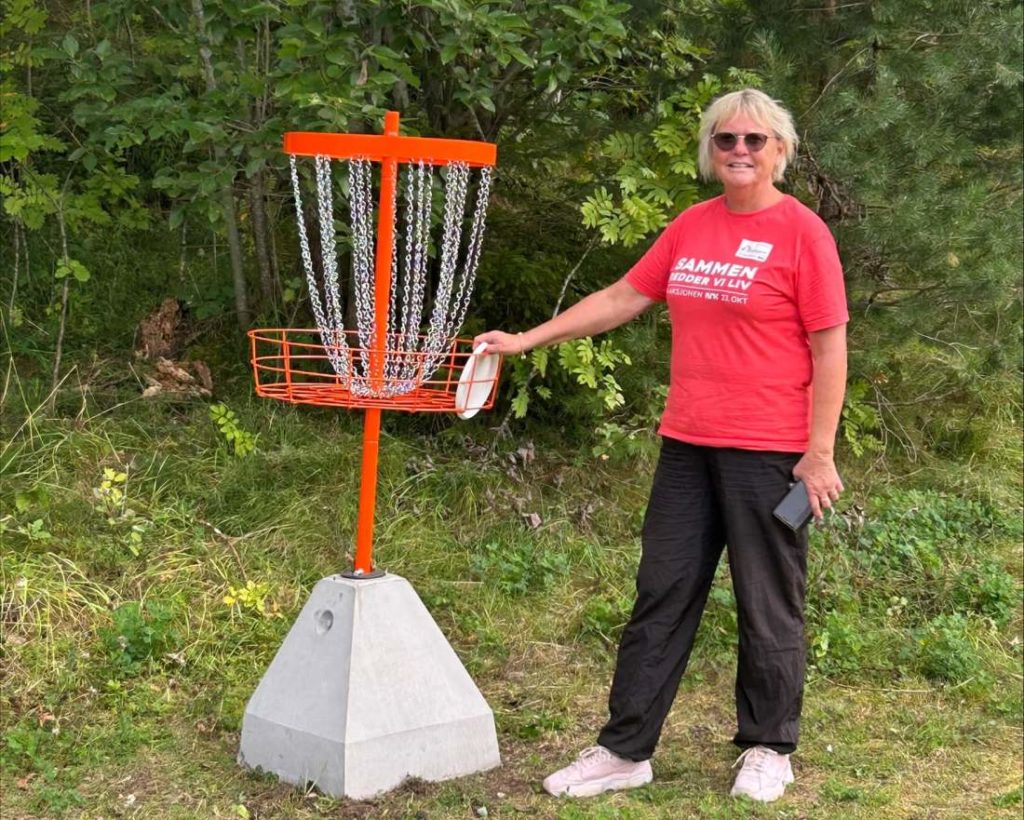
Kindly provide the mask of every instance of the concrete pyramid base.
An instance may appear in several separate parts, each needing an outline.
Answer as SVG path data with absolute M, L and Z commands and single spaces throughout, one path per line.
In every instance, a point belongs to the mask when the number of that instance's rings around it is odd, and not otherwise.
M 436 782 L 500 766 L 493 713 L 409 583 L 397 575 L 387 575 L 360 581 L 332 575 L 318 583 L 249 702 L 243 718 L 239 763 L 276 774 L 283 781 L 303 786 L 314 783 L 325 794 L 364 799 L 396 787 L 409 776 Z

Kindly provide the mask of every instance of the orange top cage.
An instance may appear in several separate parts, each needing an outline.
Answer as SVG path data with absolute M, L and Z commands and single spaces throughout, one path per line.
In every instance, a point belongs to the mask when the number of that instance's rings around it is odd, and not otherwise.
M 467 309 L 479 261 L 496 146 L 480 142 L 399 136 L 399 112 L 385 114 L 384 135 L 291 132 L 284 135 L 284 152 L 289 154 L 301 252 L 317 329 L 278 328 L 249 330 L 256 394 L 293 403 L 365 409 L 359 518 L 353 578 L 372 574 L 372 542 L 381 410 L 387 409 L 414 412 L 455 412 L 465 418 L 493 405 L 500 373 L 500 358 L 473 351 L 471 339 L 457 337 Z M 333 160 L 347 161 L 352 269 L 347 281 L 338 275 Z M 320 270 L 318 278 L 307 230 L 298 157 L 313 157 Z M 435 199 L 442 201 L 441 238 L 436 244 L 436 274 L 430 275 L 430 231 Z M 464 249 L 462 238 L 473 169 L 479 169 L 470 229 Z M 380 166 L 375 242 L 372 227 L 374 213 L 373 182 L 375 164 Z M 399 225 L 396 203 L 400 187 L 405 196 L 404 223 Z M 434 169 L 443 177 L 442 196 L 436 198 Z M 345 317 L 355 314 L 355 328 L 344 327 Z M 395 234 L 403 227 L 401 246 L 396 247 Z M 429 317 L 423 316 L 429 300 Z

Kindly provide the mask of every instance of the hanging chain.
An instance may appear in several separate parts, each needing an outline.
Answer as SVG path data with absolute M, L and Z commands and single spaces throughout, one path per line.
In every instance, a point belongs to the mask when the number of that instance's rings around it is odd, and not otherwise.
M 410 286 L 415 264 L 412 258 L 414 251 L 413 232 L 416 221 L 414 215 L 414 204 L 416 200 L 416 169 L 411 164 L 406 167 L 404 178 L 404 196 L 405 200 L 404 215 L 405 230 L 404 237 L 395 231 L 396 245 L 392 258 L 393 268 L 389 329 L 393 335 L 389 342 L 389 352 L 393 347 L 393 354 L 389 356 L 387 373 L 390 388 L 396 389 L 407 368 L 406 363 L 409 353 L 409 346 L 416 344 L 408 338 Z M 400 253 L 398 247 L 399 238 L 403 240 Z
M 419 331 L 422 317 L 429 261 L 429 237 L 433 196 L 433 168 L 422 160 L 410 172 L 406 200 L 406 244 L 401 345 L 405 355 L 402 368 L 399 374 L 401 392 L 408 392 L 422 379 L 417 377 L 421 362 Z
M 432 372 L 446 352 L 448 336 L 446 329 L 447 320 L 458 263 L 470 171 L 467 163 L 452 163 L 448 167 L 445 191 L 445 201 L 439 274 L 439 279 L 424 350 L 426 357 L 424 366 L 425 372 Z
M 489 198 L 493 168 L 486 166 L 481 168 L 477 197 L 463 272 L 455 302 L 454 310 L 450 310 L 445 332 L 445 338 L 451 339 L 462 327 L 474 286 L 482 249 L 482 240 L 486 225 L 486 214 Z
M 386 325 L 383 331 L 384 350 L 379 352 L 384 356 L 383 368 L 384 380 L 383 384 L 373 390 L 374 395 L 393 395 L 392 384 L 393 384 L 396 354 L 393 334 L 394 325 L 389 316 L 394 313 L 396 280 L 398 261 L 394 246 L 394 238 L 396 234 L 397 218 L 396 204 L 398 192 L 398 168 L 397 163 L 390 166 L 390 173 L 394 175 L 391 186 L 392 196 L 389 204 L 392 222 L 391 226 L 392 246 L 390 250 L 389 271 L 391 290 L 389 297 L 389 311 L 385 318 Z M 381 170 L 381 188 L 383 189 L 384 178 L 383 174 L 388 172 L 386 163 Z
M 361 372 L 353 372 L 352 391 L 360 395 L 369 394 L 370 357 L 369 350 L 373 343 L 374 317 L 373 295 L 372 166 L 370 161 L 363 159 L 351 159 L 349 163 L 350 207 L 353 236 L 353 248 L 352 261 Z
M 321 337 L 332 367 L 339 376 L 347 378 L 349 355 L 343 327 L 340 321 L 335 324 L 328 322 L 321 300 L 310 250 L 301 193 L 296 157 L 290 156 L 291 175 L 302 261 L 308 283 L 310 301 Z
M 386 344 L 384 394 L 389 396 L 403 394 L 415 388 L 415 384 L 406 384 L 406 380 L 402 375 L 406 368 L 404 364 L 408 356 L 408 347 L 405 316 L 407 312 L 407 297 L 410 268 L 408 260 L 408 242 L 406 242 L 406 258 L 402 275 L 400 261 L 397 199 L 398 195 L 396 184 L 395 199 L 392 203 L 392 229 L 393 243 L 391 259 L 391 285 L 389 297 L 388 328 Z M 409 165 L 405 177 L 407 206 L 411 190 L 414 170 Z M 408 206 L 406 212 L 407 232 L 410 224 Z
M 324 294 L 327 317 L 333 331 L 344 326 L 342 317 L 337 268 L 336 238 L 334 225 L 333 190 L 331 172 L 331 160 L 325 156 L 316 156 L 315 162 L 318 197 L 318 211 L 324 279 Z
M 395 383 L 399 374 L 404 347 L 400 317 L 399 291 L 402 285 L 399 246 L 399 234 L 397 228 L 397 211 L 393 210 L 392 245 L 387 333 L 384 375 L 385 379 L 385 390 Z M 407 170 L 405 179 L 407 188 L 409 183 L 409 171 Z
M 448 164 L 444 189 L 444 207 L 437 288 L 425 340 L 420 339 L 429 268 L 429 248 L 433 194 L 433 167 L 423 160 L 409 166 L 405 176 L 405 220 L 404 255 L 394 251 L 390 261 L 391 280 L 384 354 L 384 384 L 372 386 L 370 352 L 376 344 L 372 162 L 364 159 L 350 159 L 348 169 L 352 238 L 352 264 L 360 367 L 354 367 L 344 329 L 344 302 L 339 287 L 330 159 L 322 155 L 314 158 L 323 269 L 323 301 L 313 265 L 301 195 L 296 157 L 291 156 L 290 163 L 302 260 L 310 292 L 310 302 L 332 369 L 347 382 L 354 395 L 394 396 L 408 393 L 430 378 L 448 351 L 466 316 L 480 260 L 493 168 L 482 167 L 461 275 L 459 262 L 471 171 L 466 162 Z M 397 210 L 392 200 L 393 233 L 397 238 Z M 398 184 L 392 186 L 396 200 Z
M 466 254 L 453 304 L 451 299 L 461 239 L 461 230 L 469 177 L 469 167 L 461 162 L 451 168 L 458 168 L 458 174 L 449 177 L 449 184 L 454 184 L 453 199 L 457 197 L 459 204 L 458 220 L 449 221 L 447 212 L 443 237 L 442 268 L 437 299 L 426 346 L 428 352 L 427 369 L 432 371 L 442 359 L 463 323 L 473 288 L 479 264 L 492 176 L 492 167 L 482 167 Z
M 402 314 L 399 330 L 398 344 L 404 350 L 415 349 L 417 340 L 410 337 L 410 333 L 415 332 L 413 328 L 412 305 L 414 298 L 414 289 L 415 275 L 418 268 L 417 249 L 415 238 L 415 231 L 417 223 L 416 211 L 417 195 L 416 186 L 420 179 L 417 173 L 419 169 L 409 165 L 406 172 L 404 253 L 402 258 L 404 271 L 402 301 Z M 402 367 L 402 375 L 406 373 L 407 367 Z M 418 319 L 415 324 L 418 328 Z

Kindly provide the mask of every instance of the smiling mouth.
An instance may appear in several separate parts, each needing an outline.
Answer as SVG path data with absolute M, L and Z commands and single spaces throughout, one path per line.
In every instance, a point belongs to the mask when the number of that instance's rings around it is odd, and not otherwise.
M 738 168 L 742 169 L 749 168 L 754 168 L 753 164 L 747 163 L 737 163 L 728 163 L 727 167 L 732 168 Z

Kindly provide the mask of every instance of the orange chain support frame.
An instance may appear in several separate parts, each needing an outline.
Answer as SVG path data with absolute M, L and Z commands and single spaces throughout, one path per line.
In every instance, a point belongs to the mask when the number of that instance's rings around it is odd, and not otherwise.
M 374 276 L 374 340 L 368 352 L 370 395 L 359 395 L 336 374 L 324 372 L 329 351 L 337 355 L 339 351 L 314 341 L 315 331 L 292 329 L 265 329 L 249 331 L 257 395 L 298 403 L 365 409 L 359 509 L 353 576 L 365 576 L 373 571 L 372 546 L 377 485 L 381 412 L 386 409 L 420 412 L 456 412 L 457 372 L 467 364 L 473 348 L 469 339 L 455 339 L 435 378 L 423 378 L 414 390 L 402 395 L 383 395 L 388 337 L 388 315 L 392 284 L 391 271 L 394 248 L 394 208 L 399 163 L 422 162 L 435 166 L 459 162 L 475 167 L 494 166 L 498 150 L 494 144 L 471 141 L 399 136 L 400 113 L 390 110 L 385 116 L 383 135 L 289 132 L 284 135 L 283 148 L 288 155 L 368 160 L 381 163 L 381 174 Z M 494 374 L 483 410 L 493 405 L 499 374 Z

